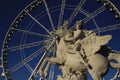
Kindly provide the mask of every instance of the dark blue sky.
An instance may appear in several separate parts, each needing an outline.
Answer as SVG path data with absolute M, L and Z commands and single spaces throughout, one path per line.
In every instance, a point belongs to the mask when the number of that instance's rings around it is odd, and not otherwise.
M 5 35 L 6 34 L 8 29 L 10 26 L 10 25 L 14 19 L 18 14 L 18 13 L 26 7 L 29 3 L 33 1 L 33 0 L 2 0 L 0 2 L 0 33 L 0 51 L 2 48 L 2 46 Z M 113 13 L 110 13 L 108 9 L 107 10 L 96 17 L 95 18 L 96 21 L 99 27 L 103 27 L 115 24 L 119 24 L 120 22 L 120 21 L 116 20 Z M 108 45 L 114 49 L 120 51 L 120 33 L 120 29 L 116 29 L 118 30 L 109 31 L 101 33 L 101 35 L 108 34 L 110 34 L 114 37 L 113 38 Z M 87 1 L 82 8 L 86 9 L 89 13 L 91 13 L 102 5 L 97 3 L 96 0 L 87 0 Z M 20 44 L 20 41 L 21 37 L 17 37 L 15 36 L 20 34 L 18 33 L 16 33 L 14 37 L 13 41 L 11 41 L 10 45 L 12 45 L 12 46 Z M 84 27 L 87 29 L 94 29 L 96 28 L 92 21 L 92 20 L 85 24 L 84 23 Z M 50 23 L 48 22 L 48 18 L 44 17 L 40 20 L 40 21 L 51 30 L 51 28 L 49 28 Z M 9 58 L 12 60 L 9 62 L 14 62 L 17 58 L 18 60 L 19 55 L 13 54 L 18 52 L 11 52 L 9 53 L 13 53 L 9 55 L 11 56 L 15 56 L 12 58 L 13 57 Z M 55 26 L 57 26 L 57 21 L 58 17 L 57 14 L 53 13 L 51 14 L 53 21 L 54 19 L 53 23 L 54 21 Z M 108 80 L 115 72 L 115 70 L 111 69 L 110 69 L 108 74 L 105 78 L 105 80 Z M 19 73 L 18 74 L 13 80 L 21 80 L 23 78 L 20 78 L 18 79 L 19 75 L 24 73 L 24 70 L 26 71 L 28 70 L 23 69 L 23 70 L 18 70 Z M 45 32 L 41 29 L 39 30 L 37 26 L 39 25 L 35 24 L 36 28 L 32 28 L 31 32 L 32 31 L 42 33 L 44 33 Z M 28 36 L 30 39 L 25 42 L 28 43 L 29 43 L 33 41 L 37 41 L 40 40 L 35 37 Z M 112 0 L 113 2 L 117 7 L 120 11 L 120 0 Z M 82 19 L 86 16 L 83 15 L 76 15 L 78 16 L 73 22 L 74 25 L 75 21 Z M 20 28 L 20 29 L 24 29 L 27 24 L 28 23 L 29 23 L 29 19 L 27 23 L 27 21 L 24 22 L 26 23 L 21 23 Z M 64 20 L 68 19 L 71 11 L 69 12 L 65 11 Z M 60 2 L 59 1 L 57 2 L 51 0 L 48 5 L 49 6 L 53 6 L 55 3 L 55 5 Z M 43 11 L 41 10 L 45 8 L 40 7 L 40 9 L 37 9 L 35 10 L 39 10 L 30 14 L 32 14 L 36 16 L 38 13 L 36 12 Z M 66 2 L 70 5 L 75 4 L 73 5 L 77 4 L 78 1 L 70 2 L 67 0 L 69 2 Z M 35 46 L 35 50 L 25 50 L 25 52 L 33 52 L 39 48 L 40 47 L 36 48 Z M 4 80 L 3 77 L 0 77 L 0 80 Z M 28 64 L 32 65 L 34 62 L 34 61 Z M 13 63 L 14 64 L 18 62 L 16 61 L 17 62 Z M 40 30 L 42 32 L 39 32 Z M 20 40 L 16 41 L 18 39 Z M 17 42 L 15 43 L 14 43 L 15 41 Z M 11 65 L 9 66 L 12 66 L 12 63 Z M 30 73 L 26 72 L 27 73 L 29 74 Z M 80 17 L 82 18 L 77 18 Z M 26 20 L 28 19 L 24 19 Z M 47 21 L 47 25 L 46 23 Z M 22 77 L 22 75 L 20 76 Z M 32 40 L 33 39 L 35 40 Z
M 5 35 L 6 34 L 8 29 L 10 25 L 14 19 L 23 8 L 29 4 L 32 0 L 11 0 L 13 1 L 9 0 L 1 0 L 0 3 L 0 11 L 1 9 L 0 14 L 0 51 L 2 48 L 2 46 Z M 2 77 L 0 77 L 0 80 L 6 80 Z M 1 68 L 0 70 L 0 74 L 2 72 Z M 1 51 L 0 53 L 1 55 Z

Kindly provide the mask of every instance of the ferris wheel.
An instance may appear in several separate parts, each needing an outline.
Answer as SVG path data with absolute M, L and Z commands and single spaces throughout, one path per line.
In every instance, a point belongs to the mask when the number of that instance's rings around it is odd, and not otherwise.
M 113 38 L 112 43 L 109 44 L 109 46 L 114 47 L 112 48 L 116 49 L 115 46 L 120 46 L 116 41 L 115 39 L 116 39 L 120 40 L 115 36 L 115 34 L 120 34 L 120 29 L 119 31 L 120 25 L 120 13 L 118 8 L 119 7 L 114 4 L 114 1 L 106 0 L 55 0 L 34 0 L 34 1 L 24 8 L 13 21 L 8 30 L 5 37 L 2 49 L 2 55 L 0 59 L 3 62 L 0 66 L 1 67 L 3 71 L 1 75 L 5 77 L 5 80 L 40 80 L 41 78 L 38 72 L 41 65 L 45 57 L 51 57 L 55 56 L 56 49 L 56 45 L 54 41 L 53 34 L 52 36 L 51 32 L 59 29 L 64 22 L 64 21 L 68 21 L 69 25 L 68 26 L 69 29 L 74 29 L 74 24 L 78 21 L 82 20 L 83 22 L 84 29 L 92 30 L 96 32 L 98 36 L 99 35 L 109 34 L 113 35 Z M 47 78 L 42 80 L 56 80 L 56 75 L 61 73 L 60 72 L 56 64 L 52 64 L 49 70 L 49 74 Z M 113 51 L 119 52 L 119 48 Z M 112 44 L 116 43 L 116 45 Z

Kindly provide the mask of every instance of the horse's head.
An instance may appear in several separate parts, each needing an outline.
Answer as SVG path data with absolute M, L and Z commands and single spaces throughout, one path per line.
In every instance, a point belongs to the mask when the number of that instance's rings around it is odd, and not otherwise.
M 64 21 L 64 22 L 60 27 L 60 28 L 51 32 L 53 35 L 54 36 L 60 37 L 60 38 L 65 36 L 68 32 L 68 28 L 67 30 L 68 26 L 68 21 Z
M 61 37 L 60 38 L 65 36 L 68 32 L 69 31 L 65 28 L 61 28 L 57 30 L 50 32 L 54 35 L 53 36 Z

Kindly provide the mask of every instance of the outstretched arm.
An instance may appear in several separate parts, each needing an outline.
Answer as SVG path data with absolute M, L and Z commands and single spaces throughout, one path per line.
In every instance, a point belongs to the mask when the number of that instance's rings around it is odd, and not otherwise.
M 81 30 L 77 31 L 75 31 L 72 33 L 67 34 L 64 38 L 65 41 L 70 41 L 68 42 L 75 41 L 81 36 Z

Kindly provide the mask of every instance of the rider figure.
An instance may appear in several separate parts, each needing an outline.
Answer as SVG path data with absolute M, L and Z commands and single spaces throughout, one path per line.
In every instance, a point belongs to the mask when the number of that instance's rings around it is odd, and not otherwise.
M 72 50 L 71 48 L 70 50 L 71 46 L 69 47 L 68 45 L 68 52 L 73 54 L 77 53 L 80 58 L 81 58 L 83 63 L 87 66 L 88 66 L 88 63 L 87 62 L 85 53 L 83 49 L 81 49 L 81 43 L 80 42 L 83 38 L 88 36 L 92 33 L 94 32 L 92 31 L 86 30 L 82 30 L 83 28 L 83 21 L 77 21 L 75 25 L 76 29 L 76 30 L 72 32 L 67 34 L 64 38 L 65 41 L 68 42 L 72 42 L 73 43 Z

